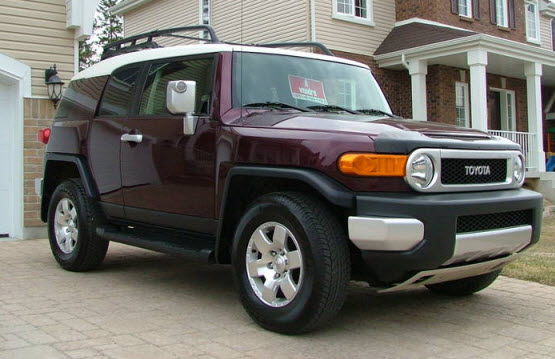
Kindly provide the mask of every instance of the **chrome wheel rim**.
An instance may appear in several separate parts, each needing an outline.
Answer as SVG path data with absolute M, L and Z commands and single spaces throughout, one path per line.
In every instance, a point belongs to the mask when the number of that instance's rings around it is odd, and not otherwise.
M 288 305 L 296 296 L 301 286 L 304 274 L 301 248 L 291 231 L 282 224 L 275 222 L 268 222 L 259 226 L 250 237 L 246 252 L 246 262 L 247 274 L 251 287 L 258 298 L 265 304 L 272 307 L 282 307 Z
M 65 198 L 60 200 L 55 210 L 54 227 L 55 236 L 58 247 L 63 253 L 68 254 L 72 253 L 78 241 L 78 225 L 77 210 L 71 199 Z

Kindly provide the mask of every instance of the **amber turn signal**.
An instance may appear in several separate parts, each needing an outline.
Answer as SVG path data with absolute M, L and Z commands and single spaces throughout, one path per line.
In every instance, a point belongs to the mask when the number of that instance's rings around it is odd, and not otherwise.
M 404 155 L 387 155 L 375 154 L 353 153 L 348 153 L 341 156 L 338 162 L 339 168 L 342 173 L 350 175 L 367 176 L 401 177 L 405 176 L 406 170 L 406 165 L 408 157 Z

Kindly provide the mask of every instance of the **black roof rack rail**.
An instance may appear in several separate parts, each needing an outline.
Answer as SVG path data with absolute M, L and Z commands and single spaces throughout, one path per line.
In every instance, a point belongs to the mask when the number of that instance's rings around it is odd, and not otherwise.
M 103 52 L 101 56 L 101 60 L 126 53 L 135 52 L 143 49 L 163 47 L 152 40 L 156 37 L 174 37 L 194 40 L 205 41 L 212 43 L 221 43 L 214 30 L 210 25 L 195 25 L 189 26 L 172 28 L 157 30 L 128 37 L 122 39 L 108 44 L 103 47 Z M 210 36 L 209 39 L 204 38 L 180 35 L 175 33 L 186 31 L 194 31 L 196 30 L 202 30 L 207 31 Z M 137 40 L 148 39 L 145 41 L 137 44 Z
M 277 43 L 271 43 L 253 44 L 253 46 L 268 47 L 274 48 L 289 47 L 313 47 L 318 48 L 325 54 L 331 56 L 336 56 L 325 45 L 319 42 L 281 42 Z

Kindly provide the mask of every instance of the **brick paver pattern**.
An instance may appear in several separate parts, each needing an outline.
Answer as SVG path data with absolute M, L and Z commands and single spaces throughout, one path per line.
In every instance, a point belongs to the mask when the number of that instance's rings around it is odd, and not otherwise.
M 62 270 L 52 257 L 46 240 L 0 241 L 0 358 L 134 358 L 240 358 L 245 357 L 270 358 L 446 358 L 555 358 L 555 288 L 502 277 L 491 287 L 472 297 L 450 298 L 434 295 L 423 289 L 388 295 L 375 295 L 365 286 L 355 283 L 350 286 L 347 302 L 335 321 L 323 330 L 303 336 L 284 336 L 263 330 L 253 323 L 240 305 L 234 286 L 230 266 L 211 265 L 112 243 L 103 266 L 97 271 L 86 273 L 73 273 Z

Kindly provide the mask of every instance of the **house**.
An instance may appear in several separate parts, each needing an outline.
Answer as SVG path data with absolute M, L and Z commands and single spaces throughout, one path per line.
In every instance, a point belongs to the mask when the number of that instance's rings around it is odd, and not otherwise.
M 54 104 L 49 99 L 45 82 L 45 70 L 56 64 L 59 78 L 66 84 L 78 70 L 78 41 L 91 34 L 94 15 L 98 4 L 98 0 L 3 0 L 0 4 L 0 108 L 2 112 L 0 132 L 0 235 L 20 238 L 45 237 L 46 232 L 44 225 L 39 218 L 39 197 L 35 195 L 34 184 L 35 178 L 42 177 L 42 163 L 45 146 L 37 141 L 37 130 L 50 126 L 54 113 Z
M 114 12 L 123 16 L 125 36 L 132 35 L 153 29 L 202 23 L 212 24 L 223 41 L 249 43 L 286 41 L 318 41 L 324 43 L 337 55 L 367 63 L 372 69 L 395 113 L 404 117 L 448 123 L 480 129 L 519 142 L 526 153 L 528 177 L 538 177 L 545 169 L 546 152 L 555 151 L 555 139 L 548 141 L 547 130 L 555 127 L 555 61 L 552 20 L 555 15 L 555 4 L 545 0 L 301 0 L 294 1 L 228 0 L 124 0 L 113 8 Z

